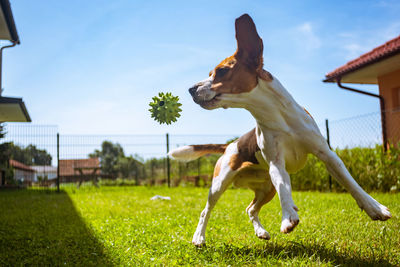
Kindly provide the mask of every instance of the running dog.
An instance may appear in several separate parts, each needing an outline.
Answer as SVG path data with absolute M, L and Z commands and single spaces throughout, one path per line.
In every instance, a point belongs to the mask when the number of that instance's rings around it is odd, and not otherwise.
M 209 153 L 219 153 L 223 154 L 218 160 L 214 170 L 214 176 L 205 208 L 201 213 L 199 222 L 192 241 L 193 245 L 200 246 L 204 244 L 206 227 L 212 210 L 223 193 L 232 183 L 236 186 L 249 188 L 255 192 L 255 197 L 246 210 L 254 227 L 256 236 L 262 239 L 270 239 L 270 236 L 259 221 L 258 214 L 262 206 L 269 202 L 277 191 L 282 211 L 281 233 L 290 233 L 299 222 L 298 210 L 292 198 L 290 178 L 289 174 L 299 170 L 306 164 L 307 154 L 311 153 L 324 162 L 328 171 L 353 197 L 358 205 L 362 209 L 374 220 L 386 220 L 392 217 L 388 208 L 380 204 L 363 190 L 352 177 L 341 160 L 329 147 L 310 114 L 297 103 L 290 94 L 275 77 L 263 68 L 263 43 L 256 30 L 255 24 L 249 15 L 245 14 L 235 20 L 237 51 L 231 56 L 225 59 L 211 71 L 208 78 L 194 85 L 189 91 L 195 103 L 208 110 L 219 108 L 243 108 L 249 111 L 256 120 L 256 127 L 236 141 L 228 145 L 201 145 L 183 146 L 172 151 L 168 154 L 175 159 L 187 161 L 192 160 Z

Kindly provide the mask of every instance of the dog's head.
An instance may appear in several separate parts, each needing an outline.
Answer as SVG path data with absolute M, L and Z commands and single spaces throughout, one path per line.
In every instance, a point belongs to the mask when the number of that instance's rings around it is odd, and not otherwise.
M 272 76 L 267 72 L 263 70 L 263 43 L 257 32 L 254 22 L 249 15 L 245 14 L 235 20 L 235 25 L 237 44 L 237 50 L 233 55 L 225 59 L 210 72 L 208 78 L 194 85 L 189 91 L 193 98 L 194 102 L 206 109 L 213 109 L 221 107 L 227 108 L 233 105 L 223 99 L 223 95 L 236 95 L 252 91 L 258 85 L 258 77 L 267 80 L 272 80 Z

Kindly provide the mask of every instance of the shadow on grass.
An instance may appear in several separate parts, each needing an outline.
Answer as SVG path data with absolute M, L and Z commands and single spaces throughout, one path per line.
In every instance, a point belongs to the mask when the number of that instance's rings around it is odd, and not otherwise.
M 84 222 L 75 208 L 68 194 L 64 192 L 57 193 L 53 191 L 31 190 L 17 190 L 13 191 L 6 191 L 0 192 L 0 266 L 11 266 L 34 265 L 49 266 L 74 265 L 93 266 L 91 265 L 108 266 L 113 265 L 111 259 L 107 257 L 102 246 Z
M 265 258 L 266 260 L 285 261 L 297 258 L 301 261 L 301 259 L 312 259 L 313 262 L 328 262 L 336 266 L 338 265 L 353 266 L 395 266 L 388 261 L 383 259 L 364 259 L 360 257 L 362 255 L 339 253 L 333 249 L 331 249 L 318 245 L 306 246 L 300 243 L 294 242 L 289 242 L 285 245 L 281 245 L 273 242 L 270 242 L 261 247 L 248 247 L 250 246 L 239 247 L 229 244 L 224 244 L 221 246 L 209 249 L 206 247 L 199 249 L 199 252 L 205 254 L 210 253 L 211 258 L 213 253 L 217 252 L 228 262 L 235 262 L 239 259 L 247 258 L 250 262 L 256 259 Z

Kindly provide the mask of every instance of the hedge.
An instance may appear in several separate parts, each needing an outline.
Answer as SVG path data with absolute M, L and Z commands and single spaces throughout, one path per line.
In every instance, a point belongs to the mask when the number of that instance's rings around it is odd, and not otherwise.
M 392 146 L 384 153 L 382 146 L 377 145 L 375 148 L 361 148 L 359 147 L 334 150 L 342 160 L 353 177 L 366 191 L 396 192 L 400 191 L 400 149 Z M 292 188 L 295 190 L 304 190 L 329 191 L 329 175 L 324 164 L 313 155 L 309 155 L 306 166 L 300 171 L 291 175 Z M 339 192 L 345 191 L 343 187 L 336 182 L 332 177 L 332 191 Z

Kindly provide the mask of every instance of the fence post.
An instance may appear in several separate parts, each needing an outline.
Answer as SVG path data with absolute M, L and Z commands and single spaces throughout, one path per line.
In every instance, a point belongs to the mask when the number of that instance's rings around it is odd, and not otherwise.
M 169 135 L 167 132 L 166 137 L 166 143 L 167 155 L 166 159 L 167 157 L 167 175 L 168 187 L 170 187 L 170 160 L 168 155 L 169 151 Z
M 197 163 L 198 179 L 196 179 L 195 186 L 197 187 L 199 186 L 201 171 L 201 163 L 200 159 L 202 158 L 198 158 Z
M 331 149 L 330 138 L 329 127 L 329 123 L 328 119 L 325 120 L 326 130 L 327 142 L 330 149 Z M 329 190 L 332 191 L 332 178 L 330 174 L 329 175 Z
M 60 148 L 59 139 L 59 133 L 57 133 L 57 192 L 60 192 L 60 166 L 59 162 L 60 164 L 59 155 L 59 146 Z
M 388 146 L 387 132 L 386 125 L 386 117 L 385 102 L 383 97 L 379 97 L 380 101 L 381 117 L 382 136 L 383 140 L 383 144 L 384 152 L 387 152 Z

